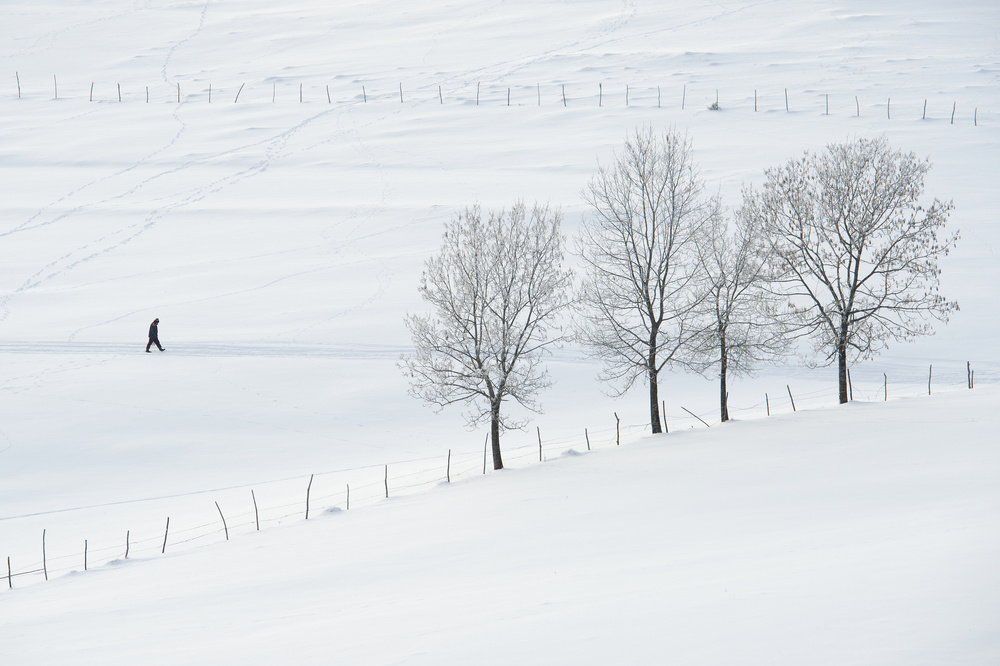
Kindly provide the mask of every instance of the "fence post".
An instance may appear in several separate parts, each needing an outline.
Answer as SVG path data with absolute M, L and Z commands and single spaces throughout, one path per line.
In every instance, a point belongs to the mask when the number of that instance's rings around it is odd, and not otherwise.
M 217 508 L 221 518 L 224 526 L 225 536 L 227 541 L 229 540 L 228 529 L 223 513 L 217 501 L 214 502 Z
M 620 419 L 615 411 L 614 415 L 616 419 L 616 446 L 620 446 Z
M 84 570 L 88 572 L 88 563 L 87 559 L 88 553 L 88 540 L 85 539 L 84 558 Z
M 797 411 L 796 410 L 794 399 L 790 390 L 790 386 L 786 384 L 786 388 L 788 392 L 790 398 L 791 404 L 793 408 L 793 412 Z
M 240 87 L 234 100 L 234 104 L 237 102 L 240 94 L 245 85 L 245 81 Z
M 681 405 L 681 409 L 682 409 L 694 417 L 708 427 L 710 427 L 710 425 L 708 424 L 702 419 L 700 417 L 689 410 L 682 406 Z
M 884 375 L 884 401 L 887 401 L 887 376 L 885 372 Z
M 314 476 L 312 473 L 307 488 L 306 506 L 305 513 L 305 520 L 308 520 L 309 515 L 311 486 L 313 481 Z
M 124 559 L 127 559 L 128 557 L 129 552 L 130 548 L 130 531 L 127 530 L 126 539 L 126 549 L 124 557 Z
M 931 364 L 929 369 L 928 386 L 928 395 L 931 395 L 931 388 L 932 368 L 932 364 Z
M 164 538 L 163 545 L 161 550 L 161 554 L 165 554 L 165 547 L 167 542 L 167 538 L 169 530 L 169 524 L 170 520 L 169 515 L 166 520 L 166 525 Z
M 259 523 L 259 514 L 254 492 L 251 488 L 251 493 L 254 507 L 255 511 L 255 516 L 256 530 L 258 531 L 260 530 Z
M 42 545 L 43 557 L 43 571 L 46 582 L 48 579 L 47 567 L 46 548 L 46 531 L 47 530 L 43 529 Z
M 446 478 L 448 483 L 450 483 L 450 465 L 451 451 L 450 449 L 448 450 L 447 465 Z
M 539 459 L 541 463 L 543 460 L 542 446 L 542 442 L 540 434 L 540 427 L 536 425 L 537 437 L 538 435 L 539 451 Z
M 12 589 L 12 576 L 11 561 L 9 555 L 7 559 L 8 569 L 8 581 L 9 589 Z
M 769 401 L 768 395 L 769 394 L 765 393 L 765 399 L 767 412 L 767 416 L 770 416 Z
M 385 490 L 385 496 L 387 499 L 389 495 L 388 492 L 388 486 L 387 482 L 388 474 L 388 467 L 386 463 L 385 468 L 385 474 L 384 478 Z
M 849 390 L 849 400 L 853 402 L 853 389 L 850 371 L 848 367 L 847 371 L 847 375 Z
M 589 438 L 589 434 L 586 428 L 585 429 L 585 435 L 587 446 L 588 451 L 590 451 L 591 447 Z

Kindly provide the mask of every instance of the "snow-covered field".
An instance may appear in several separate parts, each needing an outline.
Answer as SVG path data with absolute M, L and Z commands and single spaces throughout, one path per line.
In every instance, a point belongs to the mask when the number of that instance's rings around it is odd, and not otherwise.
M 1000 235 L 995 195 L 1000 166 L 1000 11 L 993 2 L 464 2 L 143 2 L 53 2 L 0 5 L 0 563 L 11 557 L 15 590 L 0 591 L 0 659 L 3 663 L 164 661 L 347 662 L 995 663 L 1000 660 L 998 424 Z M 435 414 L 409 397 L 396 361 L 409 342 L 402 315 L 422 308 L 416 289 L 423 262 L 437 248 L 443 221 L 470 202 L 499 207 L 520 198 L 562 206 L 570 236 L 586 211 L 579 192 L 634 127 L 645 124 L 689 132 L 705 179 L 731 207 L 766 168 L 832 141 L 877 135 L 933 161 L 927 194 L 956 202 L 951 222 L 963 239 L 943 265 L 942 292 L 963 308 L 936 334 L 852 369 L 858 403 L 838 409 L 832 369 L 774 368 L 730 387 L 735 423 L 705 430 L 682 406 L 716 424 L 716 386 L 710 379 L 672 373 L 662 383 L 671 435 L 641 440 L 646 415 L 642 392 L 612 401 L 594 379 L 597 368 L 572 345 L 554 354 L 544 414 L 504 440 L 512 470 L 481 478 L 483 432 L 468 432 L 458 412 Z M 147 326 L 156 316 L 166 353 L 143 354 Z M 312 520 L 302 521 L 306 488 L 313 473 Z M 440 489 L 449 449 L 456 483 Z M 976 370 L 977 390 L 964 390 L 967 360 Z M 614 447 L 615 412 L 623 419 L 623 447 Z M 229 521 L 231 542 L 225 544 L 216 501 Z M 538 464 L 536 424 L 541 430 L 547 463 Z M 40 574 L 43 529 L 50 581 Z M 160 554 L 166 516 L 172 522 L 165 555 Z M 252 489 L 264 529 L 254 531 Z M 936 391 L 925 396 L 930 364 Z

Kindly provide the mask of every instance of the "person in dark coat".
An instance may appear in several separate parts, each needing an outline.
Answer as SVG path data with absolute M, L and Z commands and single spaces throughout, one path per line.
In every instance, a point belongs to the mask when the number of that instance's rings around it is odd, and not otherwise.
M 150 354 L 150 347 L 155 344 L 158 349 L 162 352 L 164 349 L 161 345 L 158 338 L 158 329 L 159 319 L 155 318 L 151 324 L 149 330 L 149 339 L 145 351 Z

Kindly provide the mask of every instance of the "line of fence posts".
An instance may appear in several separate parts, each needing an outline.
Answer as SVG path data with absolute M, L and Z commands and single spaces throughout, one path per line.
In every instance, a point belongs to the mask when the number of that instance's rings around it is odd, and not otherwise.
M 42 573 L 48 582 L 47 551 L 47 529 L 43 529 L 42 538 Z M 311 490 L 315 475 L 311 473 L 307 487 L 306 496 L 305 519 L 309 519 Z M 255 520 L 255 530 L 260 531 L 259 511 L 254 490 L 251 489 Z M 225 539 L 229 540 L 228 525 L 220 505 L 216 500 L 215 505 L 223 524 Z M 971 361 L 967 361 L 967 385 L 969 389 L 974 389 L 974 371 L 971 365 Z M 85 539 L 83 556 L 84 570 L 89 571 L 89 540 Z M 170 517 L 167 516 L 161 551 L 164 555 L 169 535 Z M 451 464 L 452 450 L 448 449 L 446 467 L 446 481 L 451 484 Z M 535 426 L 539 450 L 539 461 L 543 462 L 543 444 L 540 432 L 540 426 Z M 620 418 L 617 412 L 613 412 L 616 422 L 616 446 L 620 446 Z M 7 556 L 8 586 L 11 590 L 13 575 L 11 557 Z M 932 395 L 933 364 L 929 364 L 928 377 L 928 395 Z M 484 475 L 486 471 L 488 456 L 489 432 L 484 442 Z M 388 479 L 388 463 L 384 467 L 384 482 L 385 497 L 389 498 Z M 887 392 L 888 382 L 887 373 L 883 373 L 883 400 L 887 402 Z M 711 426 L 695 413 L 681 405 L 683 410 L 706 426 Z M 130 531 L 127 530 L 124 559 L 128 559 L 130 551 Z M 585 428 L 584 433 L 588 452 L 592 450 L 589 434 L 589 428 Z M 350 484 L 346 484 L 346 509 L 350 510 Z M 786 385 L 793 412 L 796 408 L 790 385 Z M 850 399 L 853 400 L 853 386 L 848 368 L 848 382 Z M 765 392 L 766 415 L 770 416 L 769 394 Z M 665 423 L 665 399 L 662 403 Z
M 630 106 L 630 84 L 625 84 L 625 107 Z M 790 113 L 790 105 L 788 89 L 784 88 L 785 111 Z M 19 72 L 15 71 L 15 76 L 17 87 L 18 99 L 22 98 Z M 58 99 L 58 85 L 57 76 L 53 75 L 54 99 Z M 176 82 L 176 102 L 181 104 L 181 87 L 179 82 Z M 599 82 L 599 107 L 603 107 L 603 82 Z M 681 110 L 686 108 L 686 83 L 682 88 L 682 97 Z M 304 102 L 304 84 L 300 82 L 299 93 L 299 103 Z M 480 105 L 481 82 L 477 82 L 476 105 Z M 754 112 L 758 112 L 758 90 L 754 88 Z M 953 104 L 950 123 L 954 124 L 957 107 L 957 100 Z M 562 97 L 564 106 L 568 106 L 565 88 L 565 84 L 561 84 Z M 330 92 L 329 84 L 324 84 L 328 103 L 332 103 L 332 96 Z M 891 96 L 886 103 L 887 119 L 891 119 Z M 716 88 L 716 102 L 708 108 L 719 110 L 719 92 Z M 657 108 L 661 108 L 661 88 L 657 85 Z M 825 94 L 825 115 L 829 115 L 829 94 Z M 925 121 L 928 101 L 925 97 L 921 119 Z M 238 100 L 246 82 L 242 82 L 234 99 L 235 104 Z M 860 117 L 860 97 L 855 96 L 857 117 Z M 404 102 L 402 81 L 398 85 L 400 102 Z M 276 82 L 272 82 L 272 104 L 276 99 Z M 211 103 L 213 88 L 213 84 L 208 85 L 208 103 Z M 439 102 L 443 105 L 443 88 L 438 84 Z M 118 101 L 123 101 L 120 81 L 117 85 Z M 538 105 L 541 106 L 540 83 L 536 85 Z M 974 126 L 978 126 L 978 107 L 974 107 Z M 511 106 L 511 88 L 507 87 L 507 106 Z M 91 82 L 89 101 L 92 102 L 95 82 Z M 366 85 L 362 85 L 363 102 L 367 103 Z M 149 87 L 145 86 L 146 102 L 149 103 Z

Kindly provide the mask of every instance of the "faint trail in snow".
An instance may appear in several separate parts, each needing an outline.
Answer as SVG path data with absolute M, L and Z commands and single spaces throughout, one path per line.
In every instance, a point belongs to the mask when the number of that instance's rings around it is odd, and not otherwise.
M 281 358 L 311 358 L 373 360 L 395 360 L 402 354 L 413 350 L 407 346 L 369 344 L 358 342 L 343 342 L 332 344 L 271 343 L 265 342 L 226 343 L 208 341 L 172 343 L 163 355 L 231 358 L 238 357 Z M 91 356 L 144 354 L 144 340 L 127 343 L 102 342 L 40 341 L 0 341 L 0 353 L 11 354 L 55 355 L 84 355 Z
M 170 62 L 177 50 L 186 43 L 200 34 L 203 29 L 207 12 L 210 4 L 210 0 L 206 0 L 201 11 L 198 25 L 194 32 L 187 37 L 178 42 L 170 49 L 165 58 L 160 72 L 165 83 L 171 83 L 170 79 L 167 72 Z

